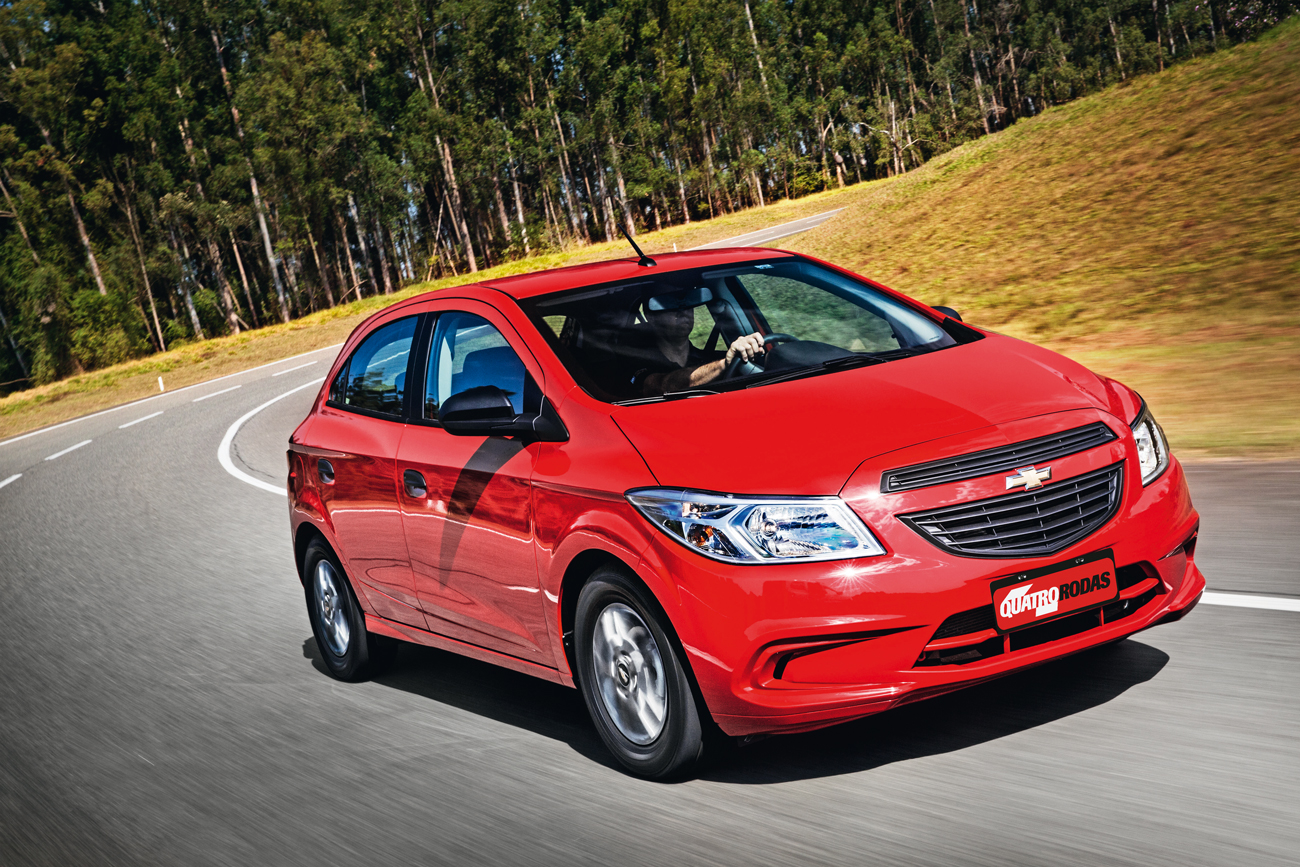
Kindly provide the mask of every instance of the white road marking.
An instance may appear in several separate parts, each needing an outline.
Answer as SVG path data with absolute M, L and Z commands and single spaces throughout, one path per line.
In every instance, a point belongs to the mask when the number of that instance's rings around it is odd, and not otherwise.
M 273 377 L 277 377 L 298 370 L 314 365 L 317 361 L 313 361 L 271 374 Z
M 807 222 L 812 224 L 770 237 L 760 238 L 752 243 L 762 244 L 815 228 L 819 224 L 845 208 L 839 208 L 830 211 L 760 230 L 709 243 L 689 250 L 702 250 L 726 246 L 748 246 L 753 245 L 737 243 L 744 239 L 762 236 L 771 231 Z
M 229 427 L 218 448 L 217 454 L 219 462 L 223 468 L 235 478 L 261 489 L 287 497 L 287 487 L 274 485 L 249 475 L 235 466 L 229 453 L 234 439 L 242 425 L 258 413 L 273 404 L 303 389 L 318 385 L 322 382 L 323 378 L 302 385 L 280 395 L 258 406 L 239 418 Z
M 6 486 L 20 478 L 21 478 L 22 474 L 21 473 L 15 474 L 7 478 L 0 482 L 0 489 Z
M 1300 612 L 1300 598 L 1259 596 L 1247 594 L 1226 593 L 1206 591 L 1201 598 L 1203 603 L 1214 605 L 1285 611 Z
M 159 411 L 153 413 L 118 426 L 120 429 L 124 429 L 144 421 L 154 418 L 163 414 L 163 411 Z
M 318 353 L 341 348 L 342 344 L 338 344 L 303 353 L 226 375 L 210 380 L 181 388 L 165 394 L 161 394 L 122 404 L 114 407 L 26 433 L 0 442 L 0 446 L 6 445 L 71 425 L 130 407 L 138 406 L 150 401 L 174 395 L 184 391 L 209 385 L 233 377 L 261 370 L 282 363 Z
M 241 385 L 235 385 L 228 388 L 208 394 L 196 398 L 191 402 L 199 402 L 237 389 L 241 387 Z
M 88 439 L 67 448 L 56 453 L 46 457 L 44 460 L 49 461 L 56 459 L 88 444 L 94 441 Z

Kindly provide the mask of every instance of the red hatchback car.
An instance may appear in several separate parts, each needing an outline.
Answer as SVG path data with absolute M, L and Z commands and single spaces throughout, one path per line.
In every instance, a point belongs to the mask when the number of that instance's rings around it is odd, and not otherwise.
M 602 739 L 626 768 L 651 778 L 685 773 L 717 738 L 815 729 L 984 681 L 1180 618 L 1198 602 L 1205 583 L 1193 560 L 1199 522 L 1181 468 L 1139 395 L 1048 350 L 964 324 L 954 311 L 929 307 L 828 263 L 772 249 L 732 249 L 616 261 L 525 275 L 423 295 L 382 310 L 351 334 L 308 416 L 289 440 L 289 489 L 293 540 L 314 634 L 331 673 L 347 681 L 365 677 L 391 657 L 398 639 L 447 649 L 580 689 Z

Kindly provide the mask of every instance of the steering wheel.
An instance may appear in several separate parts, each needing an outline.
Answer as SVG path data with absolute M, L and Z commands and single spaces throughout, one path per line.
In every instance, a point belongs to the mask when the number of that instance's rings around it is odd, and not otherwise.
M 746 363 L 742 355 L 736 354 L 723 371 L 721 378 L 726 379 L 734 378 L 742 365 Z M 799 338 L 787 333 L 771 333 L 763 337 L 764 351 L 766 355 L 768 343 L 794 342 Z

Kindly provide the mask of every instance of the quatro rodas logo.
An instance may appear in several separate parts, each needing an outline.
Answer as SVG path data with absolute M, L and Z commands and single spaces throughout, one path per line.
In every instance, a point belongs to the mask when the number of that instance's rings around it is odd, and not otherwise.
M 1051 479 L 1051 467 L 1045 467 L 1039 470 L 1032 466 L 1017 469 L 1016 475 L 1005 477 L 1006 489 L 1009 490 L 1022 485 L 1029 491 L 1042 486 L 1044 482 Z
M 1032 608 L 1037 618 L 1057 611 L 1061 594 L 1059 587 L 1053 586 L 1033 591 L 1033 583 L 1013 588 L 1003 599 L 999 609 L 1002 618 L 1009 620 Z
M 1117 595 L 1113 562 L 1109 557 L 1099 557 L 1078 564 L 1044 572 L 1033 577 L 1028 573 L 993 581 L 993 599 L 998 629 L 1005 631 L 1031 624 L 1039 620 L 1053 618 L 1115 599 Z

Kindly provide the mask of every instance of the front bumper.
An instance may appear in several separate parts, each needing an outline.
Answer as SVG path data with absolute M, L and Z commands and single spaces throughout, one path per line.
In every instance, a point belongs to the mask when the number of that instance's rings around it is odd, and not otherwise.
M 1168 471 L 1144 489 L 1131 473 L 1117 514 L 1093 534 L 1049 558 L 995 560 L 954 556 L 935 547 L 898 522 L 872 521 L 872 528 L 890 550 L 886 556 L 828 563 L 731 566 L 702 558 L 664 537 L 656 538 L 644 553 L 640 566 L 677 590 L 672 621 L 704 699 L 718 725 L 729 735 L 803 731 L 874 714 L 900 705 L 969 686 L 1109 642 L 1184 615 L 1198 602 L 1206 583 L 1194 561 L 1194 541 L 1199 519 L 1192 506 L 1181 466 L 1174 459 Z M 1007 634 L 980 631 L 934 640 L 936 629 L 953 615 L 991 604 L 990 582 L 997 577 L 1058 562 L 1104 548 L 1113 548 L 1116 566 L 1134 577 L 1117 602 Z

